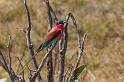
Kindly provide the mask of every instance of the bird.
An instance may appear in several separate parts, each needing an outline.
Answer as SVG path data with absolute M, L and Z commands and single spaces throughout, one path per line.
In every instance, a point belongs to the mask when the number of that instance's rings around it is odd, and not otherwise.
M 36 50 L 34 53 L 35 54 L 31 57 L 34 58 L 35 58 L 36 55 L 45 48 L 47 48 L 45 49 L 52 47 L 50 46 L 55 46 L 56 43 L 60 40 L 64 33 L 64 24 L 68 22 L 58 19 L 56 20 L 55 21 L 53 25 L 53 28 L 49 31 L 48 32 L 46 35 L 45 39 L 44 40 L 42 44 L 41 42 L 41 44 Z M 25 66 L 31 62 L 31 60 L 29 60 L 26 64 Z
M 61 38 L 63 35 L 64 29 L 64 25 L 66 22 L 62 20 L 58 19 L 54 21 L 56 22 L 53 24 L 53 28 L 48 32 L 43 42 L 38 48 L 36 51 L 36 55 L 38 53 L 45 48 L 50 48 L 50 47 L 55 45 Z

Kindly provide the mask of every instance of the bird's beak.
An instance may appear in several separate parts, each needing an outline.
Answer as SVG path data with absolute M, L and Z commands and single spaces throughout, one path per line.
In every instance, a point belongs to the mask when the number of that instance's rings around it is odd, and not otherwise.
M 68 22 L 64 21 L 62 22 L 66 23 Z

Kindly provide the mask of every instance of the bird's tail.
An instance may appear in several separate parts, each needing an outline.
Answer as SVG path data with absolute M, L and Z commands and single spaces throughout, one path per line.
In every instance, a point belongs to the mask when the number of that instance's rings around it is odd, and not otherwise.
M 33 57 L 35 57 L 38 53 L 44 49 L 43 44 L 43 42 L 37 49 L 35 52 Z

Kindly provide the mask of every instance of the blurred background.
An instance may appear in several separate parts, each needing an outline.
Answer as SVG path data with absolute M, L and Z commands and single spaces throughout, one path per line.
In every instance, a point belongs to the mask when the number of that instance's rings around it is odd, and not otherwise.
M 82 37 L 84 33 L 88 33 L 87 39 L 85 43 L 85 46 L 84 59 L 81 60 L 81 64 L 83 63 L 87 64 L 87 68 L 88 70 L 86 75 L 85 72 L 81 74 L 79 78 L 79 82 L 91 82 L 124 82 L 124 49 L 124 4 L 124 0 L 50 0 L 50 3 L 59 18 L 64 19 L 66 15 L 71 11 L 74 15 L 77 21 L 79 29 Z M 23 2 L 22 0 L 0 0 L 0 49 L 4 52 L 2 53 L 7 54 L 6 49 L 7 51 L 6 45 L 7 47 L 8 36 L 9 32 L 12 36 L 12 47 L 13 67 L 16 71 L 18 63 L 16 58 L 17 56 L 21 57 L 22 55 L 26 55 L 25 56 L 22 61 L 23 64 L 30 58 L 27 51 L 26 46 L 25 33 L 21 30 L 26 29 L 27 25 L 27 20 Z M 47 19 L 46 8 L 45 3 L 41 0 L 27 0 L 31 15 L 32 23 L 32 29 L 31 34 L 32 42 L 35 49 L 43 40 L 44 36 L 47 32 Z M 74 27 L 71 21 L 69 21 L 69 39 L 68 50 L 66 54 L 66 61 L 65 65 L 68 66 L 68 64 L 72 64 L 75 62 L 77 55 L 76 56 L 77 46 L 77 39 L 75 34 L 75 30 L 72 28 Z M 8 78 L 7 74 L 0 66 L 0 78 Z M 46 77 L 47 73 L 45 70 L 46 66 L 45 66 L 42 72 L 42 76 L 46 81 Z M 38 56 L 37 60 L 40 61 L 44 55 L 42 51 Z M 55 79 L 57 76 L 57 71 L 55 71 Z M 59 60 L 54 60 L 55 58 L 54 56 L 53 61 L 57 61 Z M 57 66 L 53 66 L 58 70 Z M 56 55 L 57 58 L 60 55 Z M 56 53 L 58 52 L 54 52 L 52 53 Z

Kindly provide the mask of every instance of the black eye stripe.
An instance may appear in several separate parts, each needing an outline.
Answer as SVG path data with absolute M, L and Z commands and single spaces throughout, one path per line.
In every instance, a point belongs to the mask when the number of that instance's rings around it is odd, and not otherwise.
M 57 22 L 56 21 L 57 26 L 59 24 L 64 24 L 64 21 L 60 20 Z
M 60 21 L 59 24 L 64 24 L 64 22 L 62 21 Z

